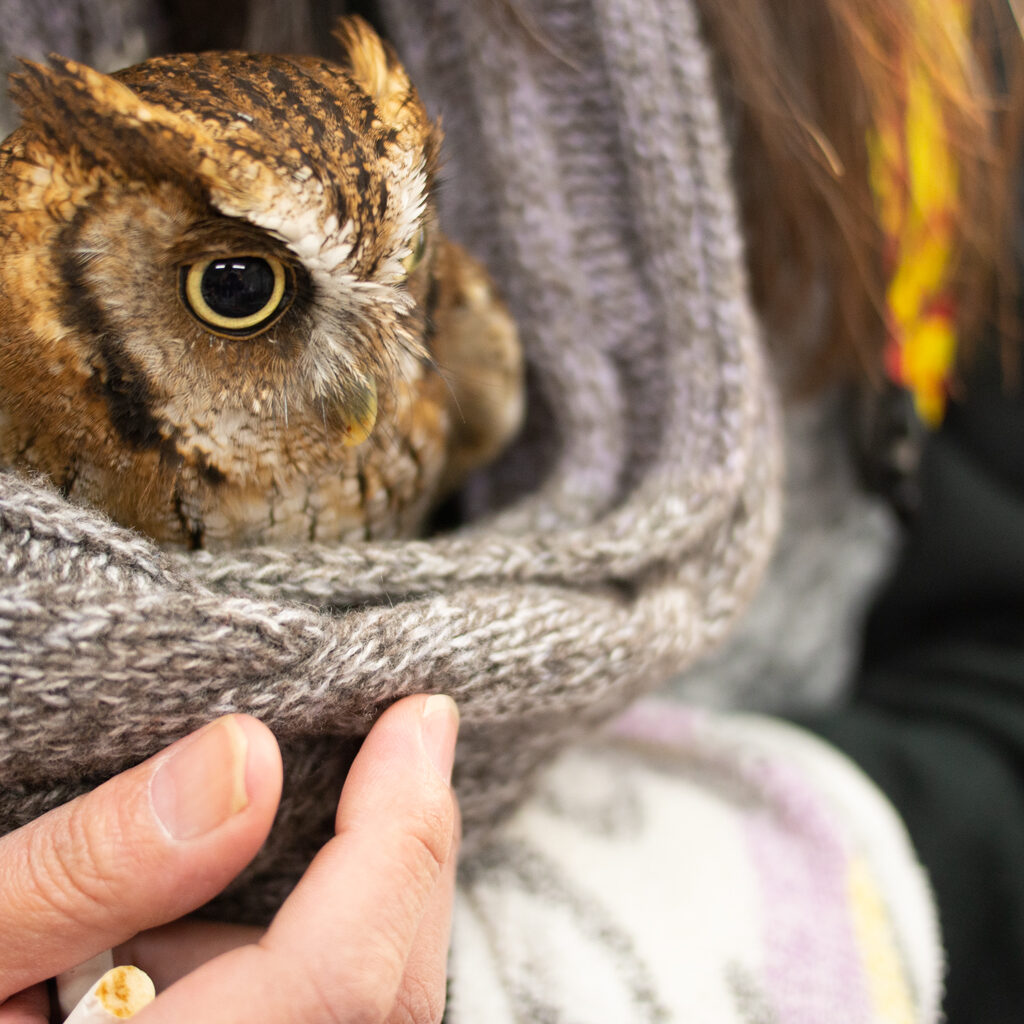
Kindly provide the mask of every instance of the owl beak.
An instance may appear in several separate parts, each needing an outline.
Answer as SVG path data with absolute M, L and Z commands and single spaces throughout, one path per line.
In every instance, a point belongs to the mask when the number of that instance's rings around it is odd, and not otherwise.
M 343 441 L 346 446 L 357 446 L 368 438 L 375 425 L 378 409 L 376 383 L 371 379 L 364 379 L 357 400 L 352 403 L 352 408 L 346 412 L 343 430 Z

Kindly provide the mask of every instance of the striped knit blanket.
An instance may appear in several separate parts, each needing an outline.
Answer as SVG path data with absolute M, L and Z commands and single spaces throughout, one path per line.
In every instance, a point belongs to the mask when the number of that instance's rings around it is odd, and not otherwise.
M 456 910 L 450 1023 L 505 1024 L 932 1024 L 939 1020 L 943 961 L 930 891 L 900 821 L 884 798 L 851 763 L 816 738 L 774 720 L 753 716 L 719 717 L 653 698 L 634 706 L 603 738 L 566 754 L 543 774 L 537 792 L 486 848 L 466 864 Z

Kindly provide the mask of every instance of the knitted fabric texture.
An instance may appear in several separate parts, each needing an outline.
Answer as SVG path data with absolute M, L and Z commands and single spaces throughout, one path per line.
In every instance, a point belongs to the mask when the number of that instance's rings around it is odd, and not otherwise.
M 939 1024 L 944 958 L 928 880 L 892 807 L 861 771 L 831 747 L 789 725 L 758 716 L 698 713 L 663 698 L 648 697 L 629 708 L 604 736 L 566 751 L 539 775 L 534 794 L 463 868 L 456 899 L 446 1024 L 693 1024 Z
M 773 399 L 746 293 L 737 218 L 707 57 L 689 0 L 565 0 L 528 12 L 514 4 L 442 0 L 432 4 L 394 4 L 389 26 L 415 80 L 444 120 L 449 140 L 444 222 L 490 264 L 521 326 L 531 380 L 528 423 L 514 450 L 465 490 L 470 523 L 452 533 L 409 542 L 173 556 L 13 472 L 0 477 L 0 831 L 14 828 L 220 714 L 246 711 L 263 719 L 281 739 L 287 774 L 281 813 L 268 844 L 218 908 L 239 918 L 261 920 L 274 910 L 332 828 L 334 803 L 352 750 L 384 706 L 406 693 L 444 690 L 459 700 L 463 720 L 456 779 L 469 849 L 518 801 L 533 772 L 566 745 L 715 646 L 746 604 L 765 566 L 778 520 L 779 448 Z

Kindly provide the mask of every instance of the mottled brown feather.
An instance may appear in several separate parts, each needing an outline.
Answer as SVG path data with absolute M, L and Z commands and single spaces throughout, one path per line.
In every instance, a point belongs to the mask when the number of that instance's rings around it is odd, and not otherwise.
M 363 22 L 348 19 L 338 31 L 348 56 L 342 66 L 316 59 L 213 53 L 158 58 L 110 76 L 57 57 L 47 66 L 27 62 L 11 84 L 25 123 L 0 146 L 0 462 L 45 474 L 71 498 L 105 508 L 112 517 L 163 542 L 188 546 L 351 540 L 413 533 L 444 490 L 499 449 L 519 425 L 523 370 L 514 328 L 484 271 L 438 231 L 432 190 L 440 138 L 397 59 Z M 259 257 L 284 266 L 294 300 L 270 327 L 242 341 L 197 321 L 180 295 L 184 268 L 220 256 Z

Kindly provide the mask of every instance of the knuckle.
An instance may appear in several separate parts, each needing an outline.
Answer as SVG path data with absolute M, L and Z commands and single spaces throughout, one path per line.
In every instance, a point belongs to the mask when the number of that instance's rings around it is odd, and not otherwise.
M 28 882 L 25 893 L 41 914 L 61 920 L 92 927 L 104 925 L 113 915 L 117 891 L 117 855 L 113 852 L 122 847 L 122 831 L 116 817 L 97 815 L 90 800 L 77 800 L 66 806 L 60 816 L 49 825 L 31 830 L 28 842 L 23 850 L 24 874 Z
M 350 985 L 342 998 L 328 986 L 312 993 L 311 1005 L 306 1007 L 305 1020 L 322 1024 L 440 1024 L 443 1017 L 446 999 L 446 984 L 443 978 L 432 984 L 425 984 L 407 977 L 396 997 L 394 992 L 370 979 L 363 984 Z
M 392 1012 L 387 1018 L 387 1024 L 440 1024 L 444 1014 L 446 999 L 446 980 L 442 975 L 428 982 L 415 976 L 407 975 L 404 979 Z
M 452 797 L 446 793 L 442 799 L 433 800 L 421 806 L 409 820 L 404 832 L 401 852 L 403 861 L 411 873 L 431 886 L 436 881 L 451 857 L 455 841 L 455 811 Z
M 395 994 L 394 971 L 386 956 L 371 947 L 364 950 L 357 964 L 351 965 L 349 970 L 340 972 L 332 961 L 307 961 L 289 975 L 289 989 L 301 994 L 292 1009 L 305 1024 L 384 1024 L 394 1004 Z
M 52 914 L 82 923 L 89 921 L 102 906 L 109 887 L 97 858 L 96 844 L 79 811 L 69 808 L 58 831 L 40 829 L 34 832 L 26 851 L 26 867 L 33 897 Z
M 456 794 L 452 790 L 452 811 L 453 813 L 451 858 L 458 858 L 461 850 L 463 834 L 462 831 L 462 818 L 461 809 Z
M 287 989 L 288 1011 L 281 1019 L 300 1020 L 307 1024 L 385 1024 L 394 1002 L 394 990 L 387 985 L 388 974 L 374 969 L 372 956 L 364 956 L 353 971 L 339 971 L 332 958 L 321 960 L 314 957 L 286 967 L 280 977 L 282 987 Z M 269 949 L 262 939 L 250 947 L 251 955 L 263 958 L 263 964 L 254 964 L 249 973 L 271 977 L 282 970 L 279 954 Z
M 388 994 L 381 986 L 373 984 L 357 984 L 350 987 L 343 996 L 327 987 L 321 985 L 315 995 L 316 1009 L 304 1018 L 310 1022 L 315 1021 L 321 1024 L 385 1024 L 393 1002 L 393 994 Z
M 352 1000 L 340 1016 L 341 1024 L 385 1024 L 391 1005 L 391 999 L 386 998 L 382 995 L 372 995 L 364 993 Z

